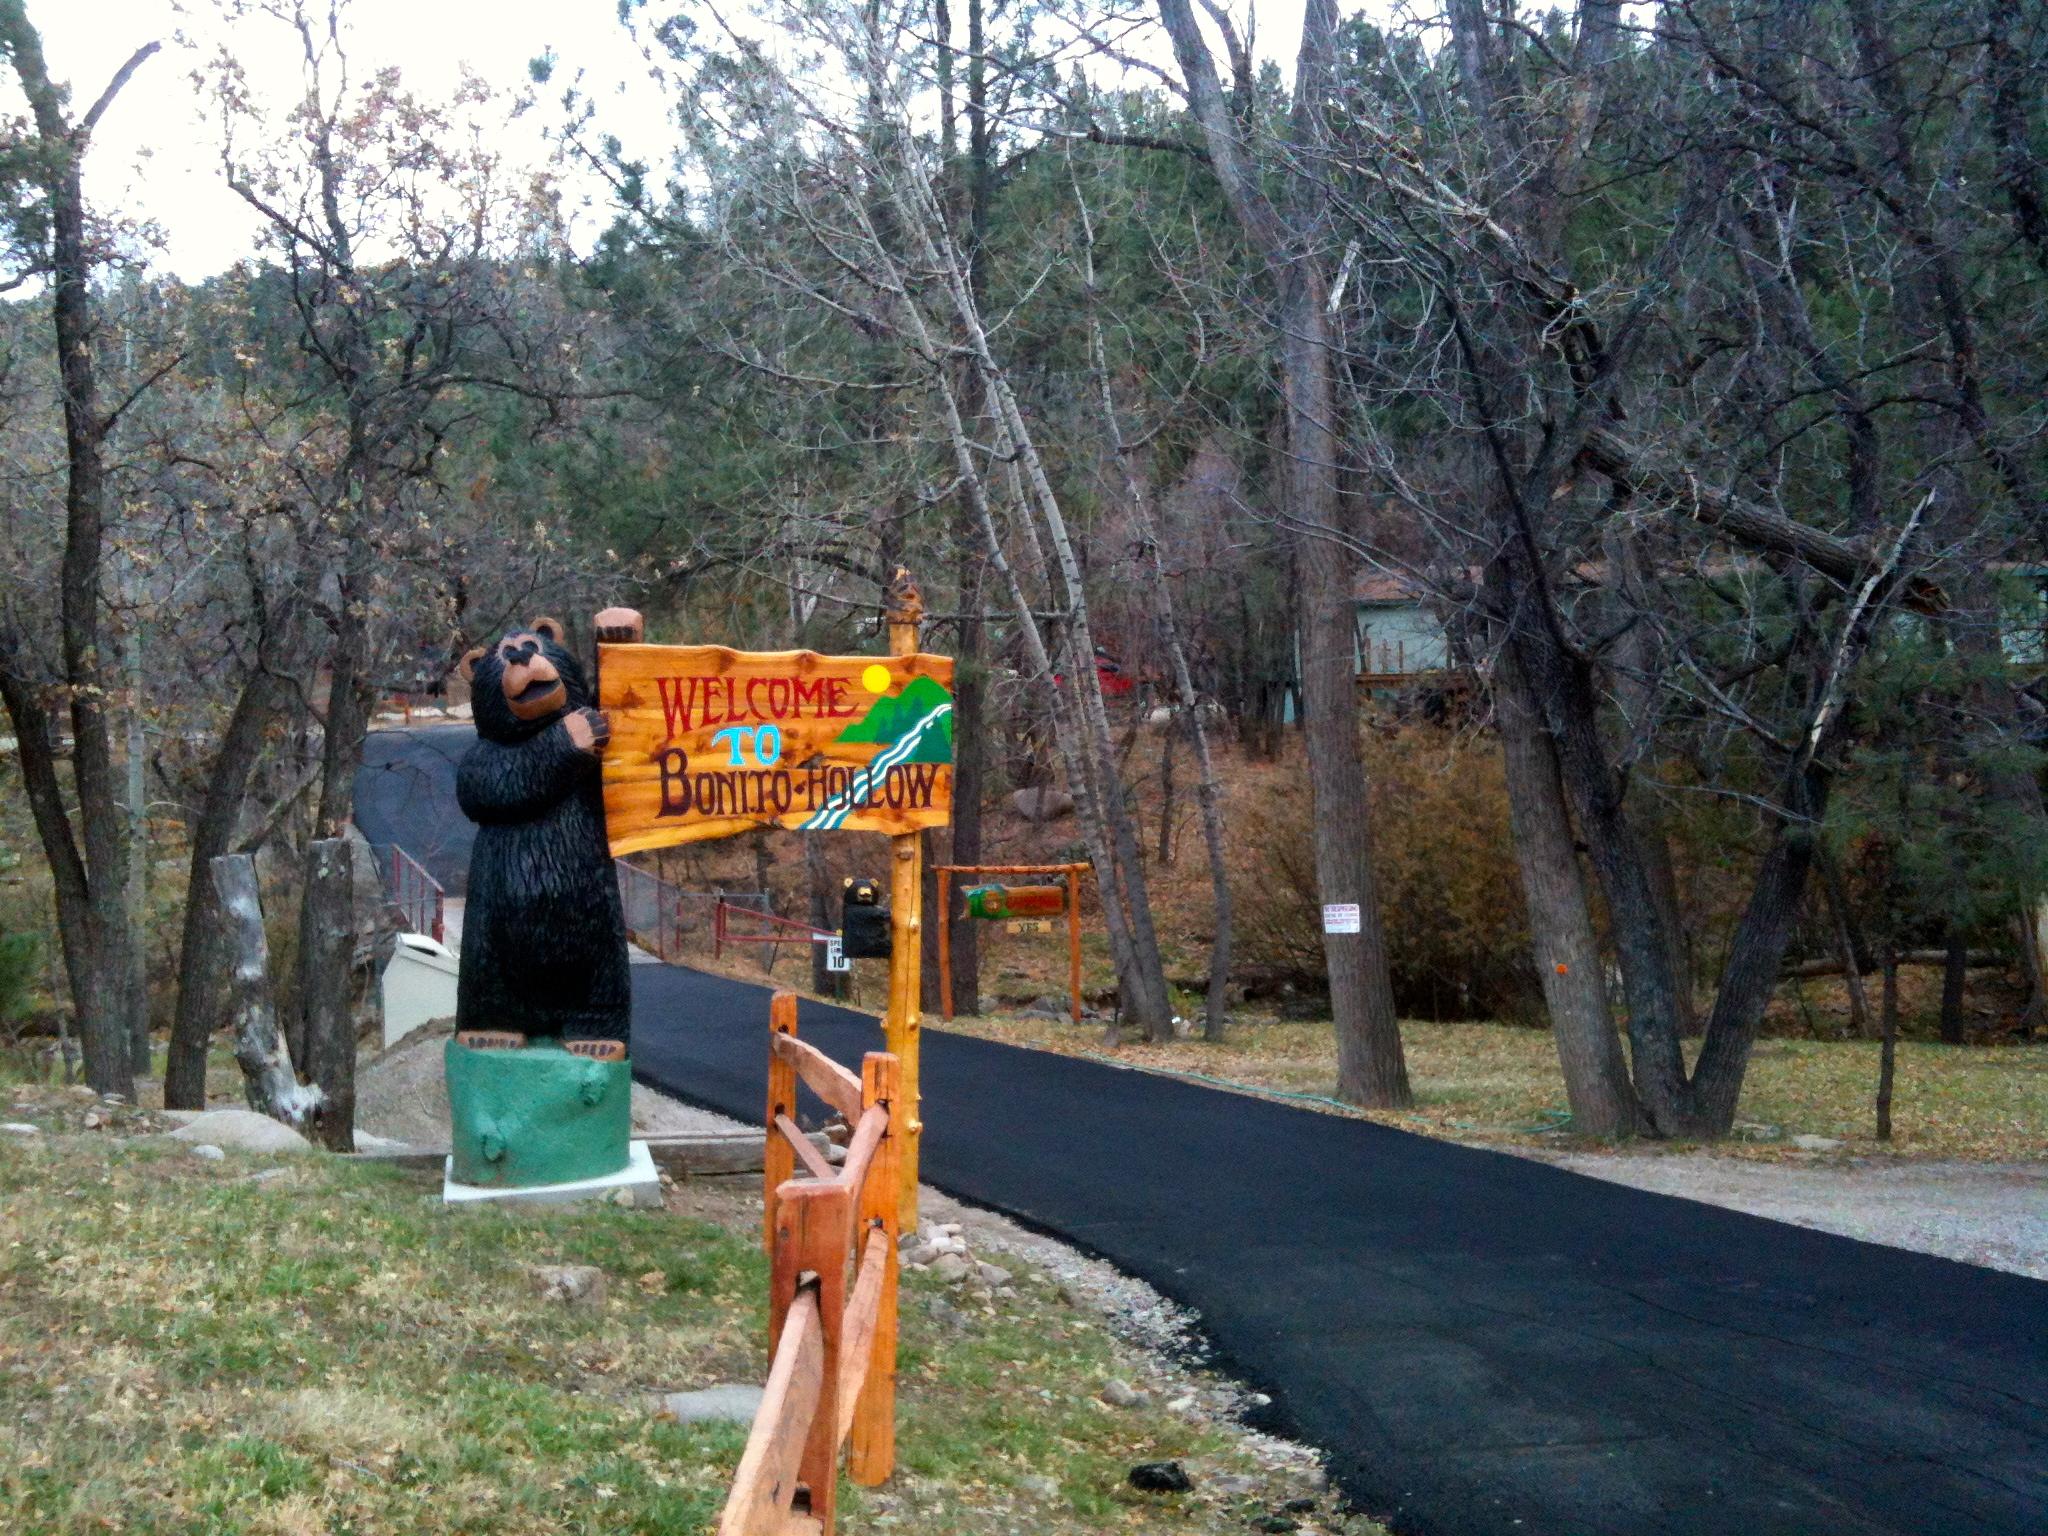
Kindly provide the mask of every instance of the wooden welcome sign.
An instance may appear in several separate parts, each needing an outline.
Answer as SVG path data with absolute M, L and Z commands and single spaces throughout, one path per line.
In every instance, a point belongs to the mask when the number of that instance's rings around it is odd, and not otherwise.
M 600 645 L 599 706 L 608 717 L 612 735 L 602 763 L 603 796 L 609 845 L 614 856 L 771 826 L 804 831 L 845 830 L 902 834 L 949 823 L 952 791 L 953 733 L 952 658 L 920 654 L 882 658 L 825 656 L 808 651 L 745 653 L 720 646 Z

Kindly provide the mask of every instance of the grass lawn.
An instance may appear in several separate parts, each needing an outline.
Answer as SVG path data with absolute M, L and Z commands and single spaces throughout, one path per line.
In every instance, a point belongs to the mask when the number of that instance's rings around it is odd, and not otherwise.
M 715 1521 L 745 1430 L 685 1427 L 650 1413 L 647 1393 L 765 1377 L 765 1266 L 757 1246 L 758 1192 L 742 1181 L 709 1181 L 677 1190 L 666 1213 L 593 1208 L 541 1215 L 447 1214 L 426 1178 L 317 1156 L 202 1161 L 181 1146 L 81 1129 L 94 1104 L 61 1091 L 15 1086 L 4 1118 L 41 1124 L 43 1136 L 0 1135 L 0 1528 L 14 1536 L 103 1532 L 333 1536 L 707 1531 Z M 1304 1488 L 1254 1457 L 1241 1434 L 1150 1406 L 1114 1410 L 1096 1399 L 1104 1381 L 1145 1369 L 1099 1320 L 1038 1283 L 978 1297 L 911 1274 L 904 1299 L 899 1473 L 885 1490 L 846 1489 L 842 1529 L 938 1532 L 1237 1532 Z M 592 1263 L 607 1274 L 608 1300 L 587 1309 L 537 1299 L 528 1265 Z M 1190 1495 L 1139 1495 L 1123 1479 L 1134 1461 L 1183 1457 L 1198 1480 Z M 1329 1513 L 1302 1517 L 1304 1530 L 1375 1530 Z
M 1893 1103 L 1894 1136 L 1889 1145 L 1874 1140 L 1874 1101 L 1879 1047 L 1871 1042 L 1767 1039 L 1757 1042 L 1738 1117 L 1739 1133 L 1719 1149 L 1759 1159 L 1797 1155 L 1786 1144 L 1793 1135 L 1814 1134 L 1843 1140 L 1844 1153 L 1979 1160 L 2048 1158 L 2048 1044 L 1956 1047 L 1918 1041 L 1900 1042 Z M 1401 1031 L 1418 1108 L 1408 1113 L 1362 1112 L 1311 1100 L 1313 1106 L 1463 1140 L 1555 1145 L 1573 1140 L 1558 1128 L 1566 1100 L 1549 1032 L 1488 1024 L 1405 1021 Z M 1105 1056 L 1130 1065 L 1194 1073 L 1281 1093 L 1327 1095 L 1336 1077 L 1331 1025 L 1236 1016 L 1229 1040 L 1218 1046 L 1195 1040 L 1104 1050 L 1098 1025 L 1077 1027 L 1060 1020 L 1004 1016 L 983 1020 L 959 1019 L 951 1028 L 1040 1048 Z

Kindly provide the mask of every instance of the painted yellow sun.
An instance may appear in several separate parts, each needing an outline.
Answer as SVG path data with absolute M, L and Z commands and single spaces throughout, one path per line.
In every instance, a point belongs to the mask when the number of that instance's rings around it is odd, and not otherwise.
M 874 664 L 865 668 L 861 676 L 862 685 L 872 694 L 880 695 L 887 692 L 891 684 L 891 675 L 887 667 L 880 664 Z

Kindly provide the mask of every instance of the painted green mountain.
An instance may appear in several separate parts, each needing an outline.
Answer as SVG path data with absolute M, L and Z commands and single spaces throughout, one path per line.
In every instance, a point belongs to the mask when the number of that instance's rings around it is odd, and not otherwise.
M 879 698 L 865 716 L 848 726 L 837 739 L 844 742 L 894 744 L 939 706 L 950 705 L 953 697 L 943 686 L 926 676 L 915 677 L 899 695 Z M 903 761 L 916 763 L 952 763 L 953 721 L 950 709 L 925 730 L 915 749 Z

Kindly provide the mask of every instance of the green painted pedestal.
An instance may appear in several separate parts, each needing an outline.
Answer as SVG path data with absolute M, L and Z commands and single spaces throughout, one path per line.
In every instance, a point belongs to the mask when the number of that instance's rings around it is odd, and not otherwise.
M 599 1062 L 564 1052 L 556 1041 L 540 1041 L 518 1050 L 472 1050 L 450 1039 L 446 1047 L 446 1081 L 452 1121 L 452 1177 L 465 1185 L 521 1188 L 605 1177 L 628 1166 L 630 1138 L 630 1066 L 624 1062 Z

